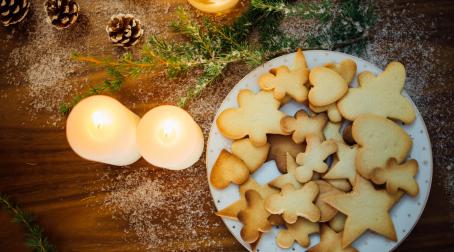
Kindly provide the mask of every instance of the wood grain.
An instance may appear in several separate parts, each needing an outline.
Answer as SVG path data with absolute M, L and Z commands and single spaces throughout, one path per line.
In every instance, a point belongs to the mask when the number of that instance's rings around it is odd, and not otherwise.
M 142 251 L 147 249 L 138 243 L 133 232 L 125 233 L 129 223 L 121 220 L 112 220 L 112 212 L 102 207 L 103 191 L 103 182 L 99 180 L 99 175 L 109 171 L 105 165 L 82 160 L 72 152 L 67 143 L 64 130 L 64 121 L 59 121 L 55 125 L 47 123 L 56 113 L 30 110 L 26 107 L 29 101 L 27 85 L 8 85 L 7 76 L 15 76 L 17 71 L 26 71 L 32 64 L 17 68 L 7 68 L 6 62 L 11 51 L 29 42 L 26 31 L 28 26 L 36 25 L 25 23 L 15 30 L 0 28 L 0 82 L 0 191 L 7 193 L 26 209 L 36 215 L 38 223 L 44 227 L 51 241 L 61 251 Z M 452 99 L 450 104 L 444 104 L 438 115 L 424 114 L 434 148 L 434 179 L 428 204 L 416 227 L 398 249 L 398 251 L 451 251 L 454 247 L 454 210 L 443 187 L 445 179 L 438 171 L 453 163 L 454 149 Z M 454 32 L 454 2 L 449 0 L 427 1 L 418 0 L 408 11 L 415 15 L 426 14 L 424 21 L 435 20 L 436 28 L 429 40 L 437 50 L 444 52 L 439 62 L 454 69 L 454 42 L 451 36 L 445 36 Z M 137 84 L 131 81 L 122 93 L 115 96 L 141 116 L 149 109 L 159 104 L 170 103 L 167 97 L 174 95 L 174 90 L 179 89 L 178 82 L 169 83 L 169 89 L 158 89 L 147 85 L 145 92 L 157 93 L 150 102 L 137 102 L 132 91 Z M 213 234 L 214 245 L 207 243 L 198 247 L 196 251 L 245 251 L 224 226 L 220 218 L 211 213 L 209 219 L 215 224 L 208 231 Z M 0 212 L 0 251 L 25 251 L 23 230 L 9 221 L 8 217 L 4 212 Z M 211 104 L 210 110 L 192 111 L 198 123 L 209 125 L 221 100 L 212 98 L 225 95 L 246 70 L 233 79 L 219 85 L 226 85 L 221 90 L 213 87 L 206 91 L 199 102 L 207 102 Z M 439 87 L 435 83 L 424 90 L 425 103 L 417 106 L 440 107 L 438 96 L 454 97 L 454 74 L 445 72 L 444 80 L 446 85 Z M 112 53 L 104 34 L 92 34 L 83 36 L 83 29 L 71 31 L 80 34 L 80 40 L 98 53 Z M 68 85 L 81 81 L 87 75 L 90 83 L 102 79 L 103 75 L 98 72 L 85 69 L 83 74 L 71 76 L 67 79 Z M 157 23 L 167 23 L 175 17 L 170 14 L 163 13 L 154 17 Z M 202 160 L 192 167 L 201 173 L 200 180 L 206 181 L 205 166 Z M 83 9 L 95 8 L 99 1 L 79 0 Z M 400 0 L 388 5 L 397 10 L 407 9 L 406 1 Z M 159 1 L 124 1 L 130 5 L 147 6 Z M 185 0 L 168 0 L 170 12 L 179 4 L 185 4 Z M 196 242 L 182 236 L 172 242 L 190 244 Z M 128 168 L 132 170 L 148 165 L 142 160 Z M 77 44 L 77 35 L 68 35 L 68 43 Z M 452 133 L 448 139 L 442 137 L 447 134 L 439 134 L 440 129 Z M 203 200 L 213 206 L 208 193 Z M 43 1 L 33 1 L 33 4 L 41 5 Z M 156 174 L 164 171 L 153 169 Z M 5 39 L 14 35 L 16 39 Z M 84 22 L 90 23 L 90 16 Z M 204 189 L 208 192 L 208 183 Z M 168 228 L 163 224 L 162 229 Z

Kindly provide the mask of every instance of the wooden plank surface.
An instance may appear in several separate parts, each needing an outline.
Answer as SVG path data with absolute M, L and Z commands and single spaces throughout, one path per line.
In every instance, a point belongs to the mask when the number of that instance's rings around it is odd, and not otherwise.
M 84 65 L 73 63 L 68 59 L 72 49 L 85 53 L 100 55 L 118 55 L 121 51 L 112 48 L 106 38 L 104 26 L 110 15 L 121 12 L 132 12 L 142 19 L 147 34 L 158 33 L 164 36 L 173 37 L 166 25 L 175 17 L 173 12 L 178 4 L 185 4 L 184 0 L 154 1 L 101 1 L 79 0 L 82 10 L 82 15 L 77 25 L 69 30 L 57 31 L 46 26 L 41 7 L 44 1 L 33 1 L 33 9 L 26 21 L 15 28 L 0 28 L 0 144 L 0 191 L 7 193 L 25 208 L 37 216 L 38 223 L 44 227 L 51 241 L 61 251 L 143 251 L 148 247 L 154 251 L 181 250 L 214 251 L 244 251 L 242 247 L 227 230 L 220 219 L 213 214 L 214 209 L 206 180 L 204 157 L 193 167 L 176 175 L 164 170 L 152 167 L 142 160 L 126 168 L 116 168 L 82 160 L 72 152 L 66 141 L 64 127 L 64 118 L 59 118 L 55 110 L 56 104 L 69 98 L 71 94 L 103 79 L 103 74 Z M 417 104 L 422 110 L 432 139 L 434 158 L 434 179 L 428 204 L 417 226 L 397 251 L 450 251 L 454 248 L 454 216 L 452 195 L 447 195 L 447 176 L 453 172 L 449 167 L 454 166 L 453 114 L 454 76 L 451 71 L 447 71 L 441 76 L 443 83 L 432 83 L 423 89 L 423 102 Z M 165 217 L 168 222 L 181 219 L 178 215 L 184 214 L 193 225 L 196 235 L 188 235 L 188 223 L 179 222 L 172 225 L 162 221 L 155 225 L 158 234 L 169 232 L 165 245 L 142 244 L 131 228 L 131 223 L 120 218 L 113 219 L 114 212 L 105 207 L 106 197 L 114 188 L 115 175 L 126 173 L 133 173 L 145 167 L 149 170 L 146 177 L 166 182 L 165 177 L 169 177 L 166 190 L 189 188 L 199 188 L 202 192 L 196 199 L 202 207 L 192 204 L 188 211 L 201 210 L 204 217 L 177 211 L 169 211 Z M 377 2 L 389 5 L 389 12 L 406 10 L 412 16 L 424 14 L 420 26 L 434 21 L 433 33 L 425 40 L 439 53 L 438 64 L 446 69 L 454 69 L 454 2 L 449 0 L 427 1 L 415 1 L 410 7 L 405 0 Z M 166 81 L 159 77 L 149 77 L 127 83 L 125 90 L 114 96 L 140 116 L 151 108 L 161 104 L 173 104 L 189 85 L 178 80 Z M 249 70 L 241 67 L 233 67 L 217 87 L 210 87 L 188 110 L 202 126 L 206 137 L 216 109 L 230 89 Z M 8 215 L 0 211 L 0 251 L 25 251 L 23 230 L 9 221 Z M 40 64 L 48 65 L 42 72 L 54 78 L 43 79 L 42 86 L 34 77 Z M 64 74 L 52 72 L 53 63 L 57 66 L 53 71 L 62 71 L 68 63 L 69 73 Z M 43 86 L 45 81 L 59 82 L 53 86 Z

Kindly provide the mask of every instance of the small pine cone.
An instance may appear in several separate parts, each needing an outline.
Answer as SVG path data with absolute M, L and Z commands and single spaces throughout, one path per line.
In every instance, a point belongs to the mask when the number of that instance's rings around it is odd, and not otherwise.
M 48 16 L 47 20 L 51 24 L 58 29 L 64 29 L 69 27 L 76 22 L 79 15 L 79 5 L 75 1 L 71 0 L 49 0 L 45 2 L 44 6 Z
M 141 28 L 140 21 L 129 14 L 119 14 L 111 17 L 111 19 L 106 28 L 108 34 L 110 39 L 116 46 L 129 47 L 135 45 L 143 35 L 143 29 Z
M 30 1 L 28 0 L 0 0 L 1 1 L 0 6 L 0 17 L 1 23 L 5 26 L 7 26 L 21 22 L 26 16 L 28 13 L 30 5 Z

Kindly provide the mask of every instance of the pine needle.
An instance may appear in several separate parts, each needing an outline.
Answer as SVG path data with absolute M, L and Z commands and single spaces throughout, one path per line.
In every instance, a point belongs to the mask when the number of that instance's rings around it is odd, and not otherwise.
M 34 251 L 37 252 L 57 252 L 56 248 L 52 245 L 44 235 L 43 229 L 35 223 L 34 217 L 22 209 L 7 196 L 6 194 L 0 193 L 0 206 L 5 210 L 10 213 L 13 217 L 12 221 L 19 224 L 22 224 L 26 230 L 26 245 Z
M 225 26 L 206 19 L 199 22 L 194 20 L 188 12 L 181 8 L 177 8 L 178 19 L 171 24 L 171 28 L 187 40 L 183 42 L 173 42 L 165 40 L 157 36 L 151 36 L 145 45 L 138 59 L 134 59 L 131 54 L 126 54 L 118 60 L 104 59 L 74 54 L 74 59 L 106 68 L 109 75 L 109 79 L 100 84 L 91 87 L 83 93 L 76 96 L 68 103 L 62 105 L 60 111 L 64 114 L 68 114 L 73 107 L 83 98 L 93 95 L 120 90 L 125 79 L 139 76 L 145 73 L 165 72 L 168 78 L 173 78 L 194 69 L 201 69 L 202 73 L 195 84 L 187 91 L 185 96 L 179 99 L 178 106 L 185 107 L 192 100 L 200 95 L 205 88 L 217 82 L 229 64 L 240 62 L 247 62 L 251 67 L 259 65 L 266 60 L 279 55 L 293 51 L 299 47 L 314 49 L 323 49 L 362 52 L 370 35 L 370 30 L 375 23 L 376 18 L 371 0 L 340 0 L 338 3 L 330 0 L 310 3 L 295 3 L 285 0 L 251 0 L 251 6 L 233 25 Z M 284 17 L 288 15 L 317 20 L 318 24 L 306 41 L 299 41 L 283 33 L 279 28 Z M 255 30 L 259 31 L 259 44 L 249 43 L 248 36 Z

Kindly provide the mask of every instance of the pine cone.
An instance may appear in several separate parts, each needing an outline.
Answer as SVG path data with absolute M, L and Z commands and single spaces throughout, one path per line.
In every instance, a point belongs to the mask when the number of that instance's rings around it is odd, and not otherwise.
M 4 26 L 8 26 L 22 21 L 28 13 L 30 5 L 30 1 L 28 0 L 0 0 L 1 1 L 0 8 L 0 18 L 1 22 Z
M 49 0 L 45 2 L 44 6 L 48 16 L 47 20 L 51 24 L 58 29 L 63 29 L 67 28 L 76 22 L 79 14 L 79 5 L 75 1 L 71 0 Z
M 119 14 L 111 17 L 111 19 L 106 28 L 108 34 L 110 39 L 114 44 L 118 46 L 129 47 L 135 45 L 143 35 L 143 29 L 141 28 L 140 21 L 129 14 Z

